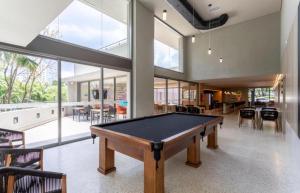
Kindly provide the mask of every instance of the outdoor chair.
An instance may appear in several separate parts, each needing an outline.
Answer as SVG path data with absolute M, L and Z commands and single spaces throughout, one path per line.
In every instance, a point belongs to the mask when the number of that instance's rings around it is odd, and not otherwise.
M 24 132 L 11 130 L 5 129 L 0 128 L 0 148 L 13 148 L 24 147 L 25 145 L 25 136 Z
M 116 112 L 117 116 L 121 115 L 122 117 L 122 119 L 126 119 L 127 112 L 127 108 L 125 107 L 123 107 L 117 104 L 116 107 Z
M 86 117 L 86 120 L 89 120 L 90 112 L 90 110 L 93 108 L 89 105 L 87 106 L 86 106 L 81 110 L 78 111 L 79 115 L 78 113 L 79 122 L 81 117 L 81 116 Z
M 3 193 L 67 193 L 66 180 L 66 175 L 59 173 L 44 171 L 28 169 L 11 167 L 4 167 L 0 169 L 0 192 Z

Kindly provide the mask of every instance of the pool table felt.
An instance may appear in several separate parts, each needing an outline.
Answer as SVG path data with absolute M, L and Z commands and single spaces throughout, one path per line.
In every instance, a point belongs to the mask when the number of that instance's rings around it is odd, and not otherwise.
M 177 134 L 183 132 L 192 128 L 199 125 L 204 124 L 218 117 L 214 116 L 205 116 L 207 115 L 200 116 L 196 115 L 180 114 L 175 113 L 173 114 L 168 114 L 159 116 L 147 117 L 143 119 L 140 119 L 127 122 L 122 122 L 114 124 L 94 125 L 97 127 L 101 127 L 101 128 L 125 134 L 130 135 L 141 138 L 151 141 L 156 142 L 161 142 L 161 141 Z

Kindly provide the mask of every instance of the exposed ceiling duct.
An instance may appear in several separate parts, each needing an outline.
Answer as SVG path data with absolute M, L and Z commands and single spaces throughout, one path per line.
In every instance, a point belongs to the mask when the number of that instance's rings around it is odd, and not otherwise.
M 207 30 L 219 27 L 223 25 L 227 22 L 229 18 L 228 14 L 223 14 L 220 16 L 216 18 L 209 20 L 204 20 L 191 5 L 187 0 L 167 0 L 184 18 L 196 28 L 200 30 Z

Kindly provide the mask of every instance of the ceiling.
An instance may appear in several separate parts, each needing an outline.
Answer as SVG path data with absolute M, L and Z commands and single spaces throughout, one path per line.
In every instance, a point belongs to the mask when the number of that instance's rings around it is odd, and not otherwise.
M 219 16 L 224 13 L 229 14 L 229 19 L 227 23 L 222 27 L 236 24 L 250 20 L 273 13 L 280 11 L 281 7 L 281 0 L 187 0 L 192 5 L 194 4 L 195 9 L 203 19 L 211 19 Z M 199 30 L 196 29 L 187 21 L 171 6 L 170 6 L 166 0 L 140 0 L 148 9 L 152 10 L 157 17 L 162 18 L 162 13 L 165 8 L 168 13 L 166 22 L 178 31 L 187 36 L 199 33 Z M 211 8 L 208 7 L 208 4 L 212 4 Z
M 262 87 L 269 87 L 273 86 L 276 78 L 276 75 L 267 75 L 263 76 L 255 76 L 249 77 L 233 78 L 221 79 L 217 79 L 205 80 L 199 82 L 202 83 L 203 83 L 208 86 L 220 88 L 243 88 Z
M 1 25 L 0 30 L 0 42 L 3 42 L 16 45 L 23 46 L 27 46 L 37 35 L 63 11 L 73 0 L 28 0 L 24 1 L 16 0 L 0 0 L 0 5 L 6 5 L 4 6 L 0 6 L 0 21 Z

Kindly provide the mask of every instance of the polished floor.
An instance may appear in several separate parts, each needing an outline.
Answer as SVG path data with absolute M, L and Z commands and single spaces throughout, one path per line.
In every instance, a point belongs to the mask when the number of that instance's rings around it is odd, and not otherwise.
M 266 125 L 266 130 L 260 131 L 251 129 L 251 123 L 246 123 L 240 128 L 238 128 L 237 115 L 234 114 L 225 116 L 224 126 L 219 131 L 219 150 L 209 150 L 205 148 L 206 142 L 201 142 L 201 155 L 202 165 L 197 169 L 192 168 L 185 165 L 186 152 L 184 151 L 171 158 L 166 162 L 165 175 L 165 189 L 167 193 L 296 193 L 300 192 L 300 143 L 296 138 L 292 131 L 288 129 L 286 135 L 276 134 L 274 132 L 272 123 Z M 98 143 L 93 145 L 91 140 L 84 141 L 46 150 L 45 153 L 45 169 L 67 173 L 68 193 L 143 193 L 143 163 L 116 152 L 116 162 L 117 172 L 104 176 L 97 172 L 98 160 Z

